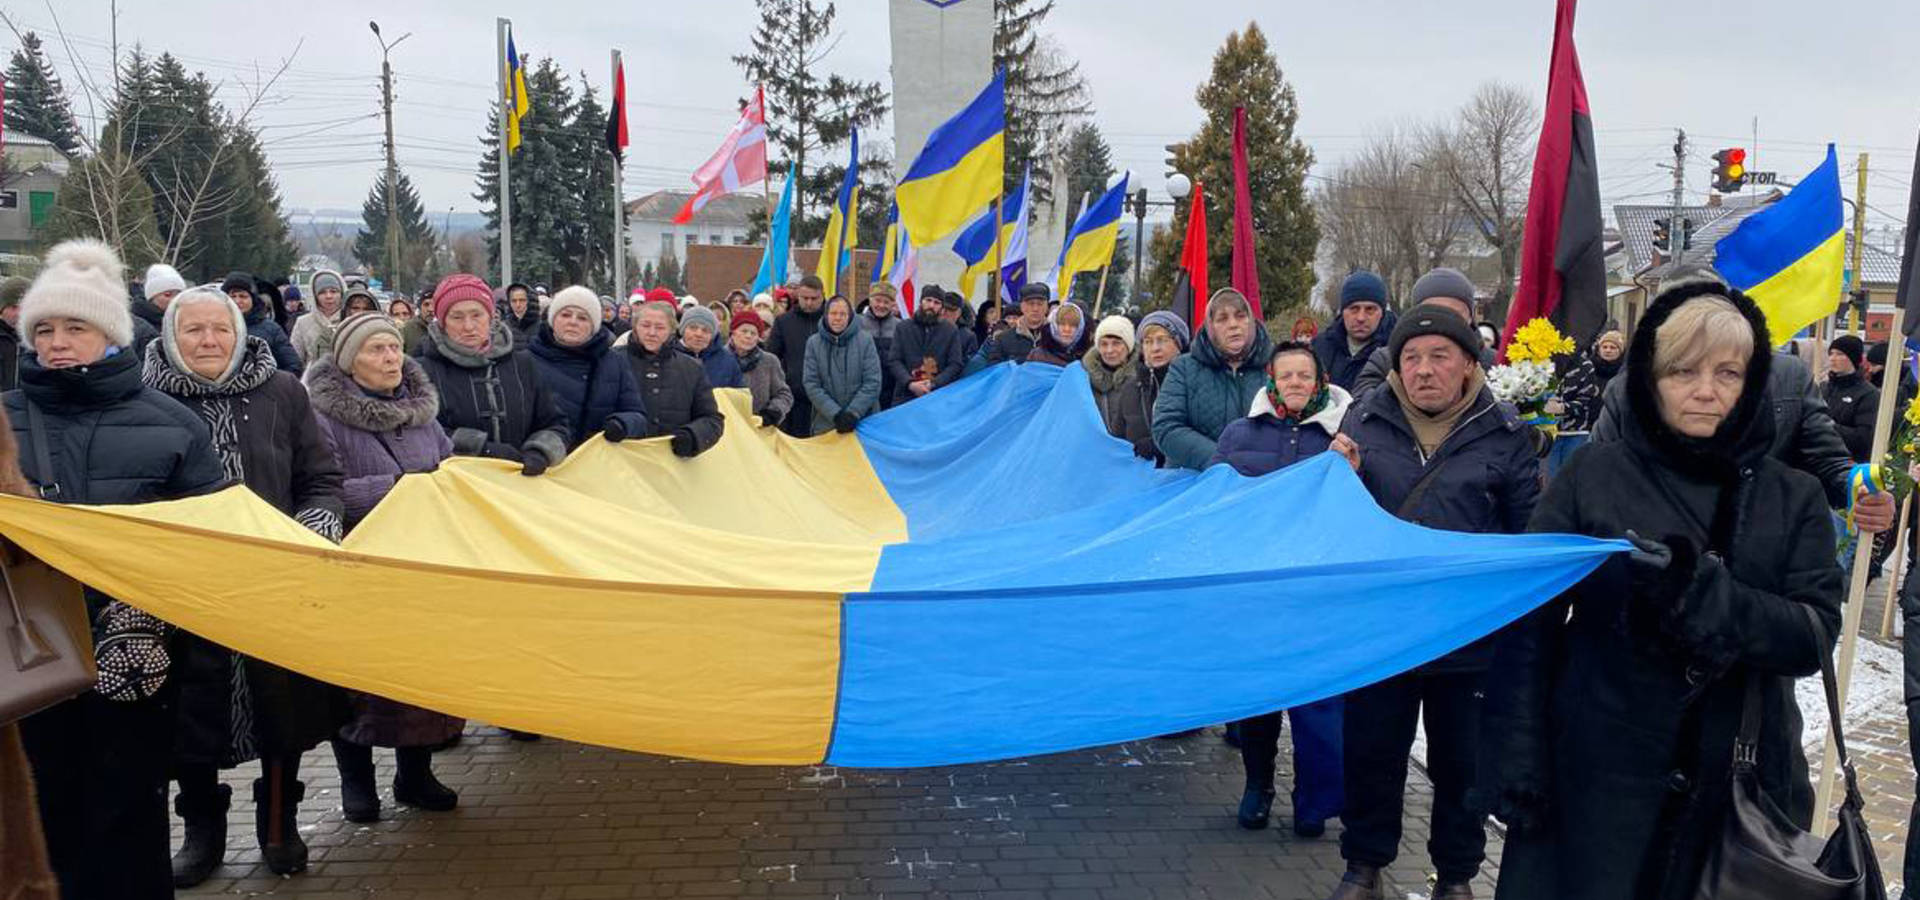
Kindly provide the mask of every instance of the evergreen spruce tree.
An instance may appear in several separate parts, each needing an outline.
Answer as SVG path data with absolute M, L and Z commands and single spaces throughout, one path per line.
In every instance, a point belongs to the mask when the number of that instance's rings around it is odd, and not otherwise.
M 387 234 L 388 218 L 385 171 L 383 167 L 376 175 L 362 209 L 362 224 L 353 241 L 353 253 L 363 269 L 381 280 L 385 284 L 399 289 L 418 284 L 432 275 L 428 270 L 435 255 L 436 232 L 428 221 L 423 203 L 409 177 L 403 172 L 398 173 L 394 188 L 396 216 L 400 237 L 397 265 L 389 267 Z
M 1306 300 L 1315 282 L 1312 266 L 1320 232 L 1304 181 L 1314 157 L 1295 131 L 1298 103 L 1258 25 L 1250 23 L 1244 31 L 1232 33 L 1214 57 L 1210 79 L 1196 90 L 1196 99 L 1207 117 L 1194 136 L 1174 149 L 1175 168 L 1205 186 L 1212 283 L 1225 286 L 1231 268 L 1234 189 L 1231 156 L 1235 106 L 1247 109 L 1249 174 L 1263 308 L 1270 313 Z M 1170 294 L 1185 232 L 1188 203 L 1178 204 L 1172 224 L 1151 242 L 1153 305 L 1164 307 Z
M 5 76 L 4 126 L 7 132 L 28 134 L 47 140 L 67 154 L 74 154 L 82 147 L 82 136 L 63 85 L 45 55 L 40 40 L 35 33 L 28 31 L 22 37 L 22 46 L 12 54 Z
M 1052 173 L 1046 161 L 1058 135 L 1071 120 L 1092 113 L 1084 78 L 1077 64 L 1046 39 L 1039 29 L 1054 7 L 1054 0 L 993 0 L 996 22 L 993 44 L 994 65 L 1005 72 L 1006 112 L 1006 190 L 1010 196 L 1018 190 L 1024 168 L 1031 162 L 1036 203 L 1049 202 L 1053 196 Z
M 603 293 L 612 283 L 613 222 L 612 207 L 614 202 L 613 159 L 605 144 L 606 107 L 600 104 L 585 72 L 579 74 L 581 89 L 567 125 L 568 168 L 575 179 L 576 188 L 567 199 L 575 208 L 572 221 L 567 224 L 564 261 L 565 283 L 587 285 Z
M 769 172 L 785 171 L 792 161 L 800 174 L 792 220 L 792 236 L 796 244 L 816 243 L 824 233 L 827 214 L 844 171 L 844 162 L 835 165 L 833 149 L 845 147 L 852 128 L 866 129 L 881 122 L 889 111 L 890 97 L 881 83 L 857 81 L 832 73 L 822 74 L 825 60 L 835 46 L 833 27 L 836 11 L 834 3 L 819 4 L 813 0 L 755 0 L 761 19 L 750 40 L 751 52 L 732 57 L 750 82 L 764 86 L 770 146 Z M 837 157 L 846 159 L 844 148 Z M 816 161 L 810 170 L 809 157 Z
M 78 160 L 60 186 L 47 225 L 44 242 L 49 245 L 71 238 L 96 237 L 113 246 L 131 272 L 162 260 L 164 248 L 153 212 L 153 194 L 136 166 L 110 150 Z
M 522 140 L 510 164 L 515 283 L 565 283 L 566 230 L 575 214 L 580 187 L 569 170 L 568 117 L 575 105 L 570 87 L 551 59 L 543 59 L 536 65 L 527 60 L 529 112 L 520 122 Z M 494 280 L 499 280 L 498 150 L 501 125 L 496 108 L 489 115 L 473 198 L 481 202 L 488 229 L 488 252 Z
M 677 294 L 685 293 L 681 264 L 676 255 L 670 252 L 662 255 L 654 272 L 653 287 L 661 287 L 671 290 Z

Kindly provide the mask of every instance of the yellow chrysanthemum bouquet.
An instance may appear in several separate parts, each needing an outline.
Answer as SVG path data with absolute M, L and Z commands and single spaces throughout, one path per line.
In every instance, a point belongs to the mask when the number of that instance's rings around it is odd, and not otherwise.
M 1514 405 L 1527 423 L 1540 429 L 1551 438 L 1557 434 L 1558 420 L 1545 411 L 1545 406 L 1556 394 L 1560 385 L 1553 360 L 1576 351 L 1572 338 L 1563 335 L 1545 318 L 1534 318 L 1518 329 L 1506 348 L 1507 364 L 1492 367 L 1487 373 L 1488 386 L 1497 399 Z

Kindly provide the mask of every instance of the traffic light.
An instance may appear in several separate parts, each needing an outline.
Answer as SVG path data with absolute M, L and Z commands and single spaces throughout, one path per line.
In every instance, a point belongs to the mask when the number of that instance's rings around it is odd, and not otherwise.
M 1857 289 L 1850 292 L 1849 296 L 1851 309 L 1858 317 L 1857 321 L 1864 321 L 1868 310 L 1868 292 L 1863 289 Z
M 1671 248 L 1670 221 L 1667 217 L 1654 220 L 1653 239 L 1653 247 L 1663 253 L 1669 253 Z
M 1163 145 L 1167 154 L 1164 161 L 1165 165 L 1165 175 L 1169 177 L 1179 171 L 1176 161 L 1177 154 L 1184 145 L 1179 143 Z
M 1714 190 L 1723 193 L 1739 192 L 1746 183 L 1748 174 L 1745 166 L 1746 152 L 1743 148 L 1730 148 L 1717 152 L 1713 157 L 1716 163 L 1712 185 Z
M 1681 224 L 1682 241 L 1681 242 L 1683 249 L 1689 251 L 1693 249 L 1693 241 L 1695 230 L 1695 223 L 1689 218 L 1683 218 Z

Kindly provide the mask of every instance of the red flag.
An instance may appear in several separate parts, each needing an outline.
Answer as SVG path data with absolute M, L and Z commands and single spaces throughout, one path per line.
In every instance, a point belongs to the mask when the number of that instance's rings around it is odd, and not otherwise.
M 1233 144 L 1233 164 L 1235 187 L 1235 197 L 1231 284 L 1248 299 L 1255 321 L 1263 320 L 1261 303 L 1246 144 L 1246 111 L 1244 107 L 1236 107 L 1235 114 Z
M 612 95 L 612 101 L 606 131 L 606 139 L 609 150 L 616 159 L 623 159 L 623 149 L 629 145 L 629 138 L 625 106 L 624 65 L 623 61 L 616 66 Z
M 1209 296 L 1209 259 L 1203 183 L 1196 181 L 1193 185 L 1185 237 L 1171 307 L 1186 319 L 1190 327 L 1196 327 L 1204 321 L 1206 303 Z
M 1582 345 L 1594 338 L 1606 320 L 1606 284 L 1596 160 L 1590 112 L 1572 36 L 1576 0 L 1558 0 L 1545 110 L 1528 200 L 1518 289 L 1511 304 L 1502 340 L 1503 347 L 1518 328 L 1534 318 L 1546 316 L 1563 332 Z
M 762 91 L 757 88 L 754 98 L 743 108 L 741 117 L 713 156 L 692 175 L 696 190 L 673 219 L 674 224 L 685 224 L 713 198 L 735 192 L 747 185 L 765 181 L 767 160 L 766 129 Z

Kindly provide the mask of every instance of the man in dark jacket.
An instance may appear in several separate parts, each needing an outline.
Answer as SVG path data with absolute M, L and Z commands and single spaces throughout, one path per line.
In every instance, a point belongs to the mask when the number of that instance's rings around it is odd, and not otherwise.
M 884 279 L 869 285 L 865 311 L 857 317 L 860 326 L 873 337 L 883 365 L 883 380 L 880 408 L 885 409 L 893 405 L 897 384 L 894 373 L 888 363 L 892 356 L 893 345 L 902 322 L 897 310 L 898 304 L 897 291 L 890 281 Z
M 1872 442 L 1880 392 L 1866 378 L 1863 369 L 1865 344 L 1858 336 L 1847 334 L 1834 338 L 1829 347 L 1829 374 L 1822 394 L 1835 426 L 1853 461 L 1857 463 L 1868 461 L 1872 454 Z
M 487 285 L 476 276 L 459 272 L 444 279 L 435 294 L 436 315 L 419 359 L 442 399 L 437 419 L 449 435 L 456 455 L 480 456 L 522 463 L 524 475 L 537 476 L 566 457 L 571 426 L 564 411 L 555 402 L 528 352 L 516 349 L 510 326 L 498 317 Z
M 1429 271 L 1416 281 L 1412 293 L 1412 307 L 1433 305 L 1453 312 L 1469 322 L 1473 322 L 1476 287 L 1457 269 L 1442 267 Z M 1357 400 L 1384 385 L 1394 365 L 1388 350 L 1383 343 L 1367 357 L 1360 373 L 1349 389 Z M 1485 335 L 1476 325 L 1476 332 L 1484 338 L 1479 358 L 1480 366 L 1486 370 L 1495 364 L 1494 348 L 1485 342 Z M 1383 333 L 1390 333 L 1394 323 L 1390 320 L 1383 325 Z
M 789 293 L 793 306 L 776 318 L 765 348 L 781 360 L 787 383 L 795 387 L 793 407 L 782 422 L 782 430 L 796 438 L 811 436 L 812 403 L 798 387 L 803 381 L 806 342 L 818 331 L 824 308 L 824 285 L 817 276 L 809 275 L 803 277 Z
M 918 302 L 939 305 L 943 322 L 955 327 L 957 352 L 962 362 L 962 373 L 967 362 L 972 359 L 979 349 L 979 340 L 973 331 L 973 318 L 963 295 L 956 291 L 943 291 L 937 286 L 929 286 Z
M 505 292 L 505 301 L 501 306 L 501 314 L 513 335 L 515 349 L 528 349 L 543 322 L 543 312 L 526 285 L 516 283 L 508 286 Z
M 1867 377 L 1876 389 L 1884 389 L 1883 375 L 1888 367 L 1889 344 L 1882 340 L 1867 347 L 1864 358 L 1864 367 Z M 1896 415 L 1904 413 L 1913 400 L 1920 386 L 1904 359 L 1905 353 L 1903 348 L 1898 361 L 1899 376 L 1899 392 L 1897 396 Z
M 302 373 L 304 367 L 301 359 L 293 347 L 285 330 L 274 320 L 271 308 L 256 294 L 256 280 L 248 273 L 236 271 L 229 274 L 220 287 L 243 311 L 249 336 L 260 337 L 267 342 L 280 370 L 296 374 Z M 141 330 L 144 320 L 134 316 L 136 353 L 144 354 L 145 344 L 158 335 L 157 329 L 148 328 L 149 333 L 143 335 Z
M 1357 402 L 1340 429 L 1361 448 L 1360 477 L 1377 503 L 1400 518 L 1431 528 L 1478 533 L 1523 532 L 1539 495 L 1540 475 L 1531 437 L 1512 409 L 1495 402 L 1479 365 L 1480 339 L 1468 322 L 1443 309 L 1427 307 L 1410 312 L 1394 329 L 1388 347 L 1397 364 L 1385 387 Z M 1423 706 L 1427 740 L 1426 762 L 1435 789 L 1428 850 L 1439 875 L 1436 900 L 1472 897 L 1469 885 L 1484 860 L 1485 838 L 1481 818 L 1467 810 L 1467 793 L 1475 784 L 1480 696 L 1491 657 L 1491 639 L 1485 639 L 1431 663 L 1347 694 L 1342 854 L 1349 864 L 1334 900 L 1377 900 L 1381 895 L 1381 870 L 1397 857 L 1409 754 Z
M 615 438 L 669 436 L 673 454 L 689 459 L 711 448 L 720 439 L 725 426 L 703 366 L 691 357 L 672 348 L 669 341 L 674 328 L 674 313 L 669 305 L 649 301 L 634 314 L 634 329 L 625 352 L 652 423 L 647 435 L 615 434 L 614 423 L 609 422 L 608 435 Z
M 986 342 L 979 352 L 985 365 L 990 366 L 1005 361 L 1025 362 L 1037 343 L 1041 332 L 1046 326 L 1049 309 L 1050 291 L 1044 283 L 1030 282 L 1020 289 L 1018 315 L 1007 328 Z
M 0 281 L 0 392 L 13 390 L 18 384 L 18 374 L 22 341 L 17 329 L 20 301 L 30 284 L 28 278 L 13 276 Z
M 1366 270 L 1356 270 L 1348 275 L 1342 284 L 1339 309 L 1328 327 L 1313 339 L 1312 346 L 1331 383 L 1351 392 L 1370 355 L 1377 349 L 1385 347 L 1394 323 L 1390 314 L 1387 286 L 1381 277 Z
M 893 385 L 893 404 L 904 403 L 951 383 L 958 377 L 966 362 L 959 331 L 942 317 L 943 303 L 922 295 L 912 319 L 901 324 L 895 332 L 890 353 L 882 353 L 883 366 Z

